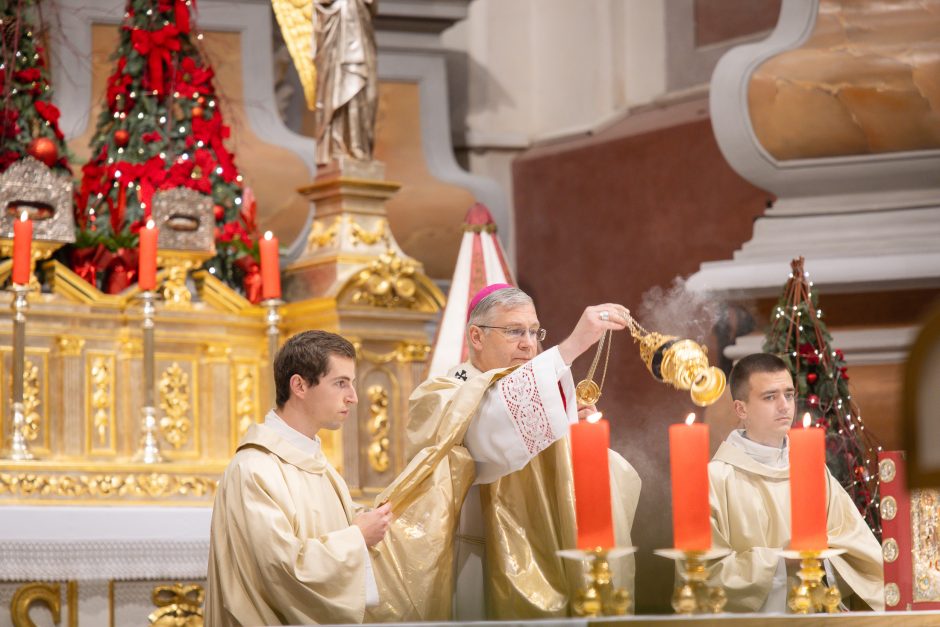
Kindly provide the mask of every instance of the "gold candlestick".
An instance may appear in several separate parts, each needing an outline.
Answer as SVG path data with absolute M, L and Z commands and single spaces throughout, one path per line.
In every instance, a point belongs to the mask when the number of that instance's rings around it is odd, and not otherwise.
M 821 560 L 844 553 L 844 549 L 828 549 L 813 551 L 780 551 L 781 556 L 788 559 L 799 559 L 801 567 L 797 574 L 800 580 L 799 584 L 792 587 L 788 590 L 787 605 L 792 613 L 801 614 L 819 613 L 824 611 L 828 613 L 837 613 L 842 600 L 841 594 L 836 585 L 826 587 L 823 581 L 825 574 Z
M 625 615 L 630 609 L 632 601 L 629 591 L 614 586 L 609 561 L 636 552 L 636 547 L 618 547 L 607 550 L 599 547 L 589 551 L 575 550 L 564 550 L 556 552 L 561 557 L 578 560 L 589 564 L 586 574 L 587 585 L 577 591 L 572 601 L 572 608 L 576 615 L 588 617 Z
M 707 584 L 708 576 L 706 562 L 730 554 L 730 549 L 712 549 L 708 551 L 688 551 L 677 549 L 660 549 L 653 552 L 665 558 L 676 560 L 680 564 L 682 583 L 675 589 L 672 599 L 672 607 L 678 614 L 718 613 L 722 612 L 727 601 L 726 593 L 719 584 L 711 585 Z
M 164 461 L 160 450 L 158 437 L 155 401 L 155 366 L 154 333 L 155 325 L 154 318 L 155 312 L 154 301 L 155 295 L 154 291 L 143 291 L 139 296 L 143 304 L 143 320 L 142 324 L 143 342 L 144 400 L 142 411 L 142 433 L 140 447 L 134 458 L 135 461 L 150 464 L 160 463 Z
M 28 285 L 13 284 L 12 289 L 14 296 L 12 303 L 14 327 L 13 331 L 12 378 L 12 428 L 10 448 L 8 459 L 19 461 L 33 460 L 34 455 L 30 452 L 25 434 L 26 422 L 25 411 L 23 399 L 24 393 L 25 349 L 25 334 L 26 312 L 28 308 L 27 296 L 30 290 Z
M 281 317 L 279 313 L 279 306 L 283 304 L 282 300 L 274 298 L 262 301 L 262 305 L 266 308 L 267 312 L 265 318 L 267 325 L 268 350 L 270 363 L 273 372 L 274 359 L 279 347 L 280 332 L 279 325 L 281 321 Z

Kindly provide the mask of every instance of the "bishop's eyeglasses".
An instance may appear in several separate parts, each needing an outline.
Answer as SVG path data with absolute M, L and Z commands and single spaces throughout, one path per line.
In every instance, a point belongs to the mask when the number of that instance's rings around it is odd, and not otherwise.
M 528 329 L 521 327 L 511 327 L 483 325 L 474 325 L 481 328 L 492 329 L 500 329 L 506 337 L 512 341 L 520 342 L 525 335 L 531 340 L 540 342 L 544 340 L 547 334 L 547 330 L 543 328 L 535 329 Z

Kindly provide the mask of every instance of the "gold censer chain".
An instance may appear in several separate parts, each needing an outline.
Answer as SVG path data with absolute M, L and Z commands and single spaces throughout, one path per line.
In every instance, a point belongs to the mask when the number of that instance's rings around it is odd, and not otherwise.
M 608 329 L 604 333 L 599 341 L 597 350 L 592 363 L 585 379 L 579 382 L 576 387 L 576 396 L 579 406 L 594 405 L 599 399 L 601 395 L 605 379 L 609 361 L 610 347 L 612 343 L 612 331 Z M 600 383 L 596 383 L 593 379 L 596 370 L 599 363 L 602 352 L 605 354 L 604 363 Z

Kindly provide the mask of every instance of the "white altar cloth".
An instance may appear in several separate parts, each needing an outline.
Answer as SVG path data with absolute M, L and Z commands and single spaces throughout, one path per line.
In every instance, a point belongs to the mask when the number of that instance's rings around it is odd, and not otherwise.
M 204 579 L 207 573 L 211 507 L 56 507 L 2 506 L 0 510 L 0 581 L 127 580 L 184 578 Z

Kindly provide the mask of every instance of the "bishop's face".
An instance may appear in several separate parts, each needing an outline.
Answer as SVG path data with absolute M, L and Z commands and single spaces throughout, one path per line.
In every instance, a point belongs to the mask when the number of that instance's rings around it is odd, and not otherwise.
M 795 391 L 793 381 L 788 370 L 772 372 L 757 372 L 750 375 L 748 397 L 746 401 L 736 400 L 734 406 L 737 415 L 742 420 L 747 437 L 756 442 L 770 446 L 781 446 L 792 423 L 795 411 Z
M 484 372 L 498 368 L 504 368 L 522 364 L 532 359 L 538 353 L 538 342 L 537 337 L 539 322 L 534 306 L 528 304 L 512 308 L 495 307 L 484 326 L 470 325 L 468 332 L 468 340 L 473 350 L 471 361 L 475 367 Z

